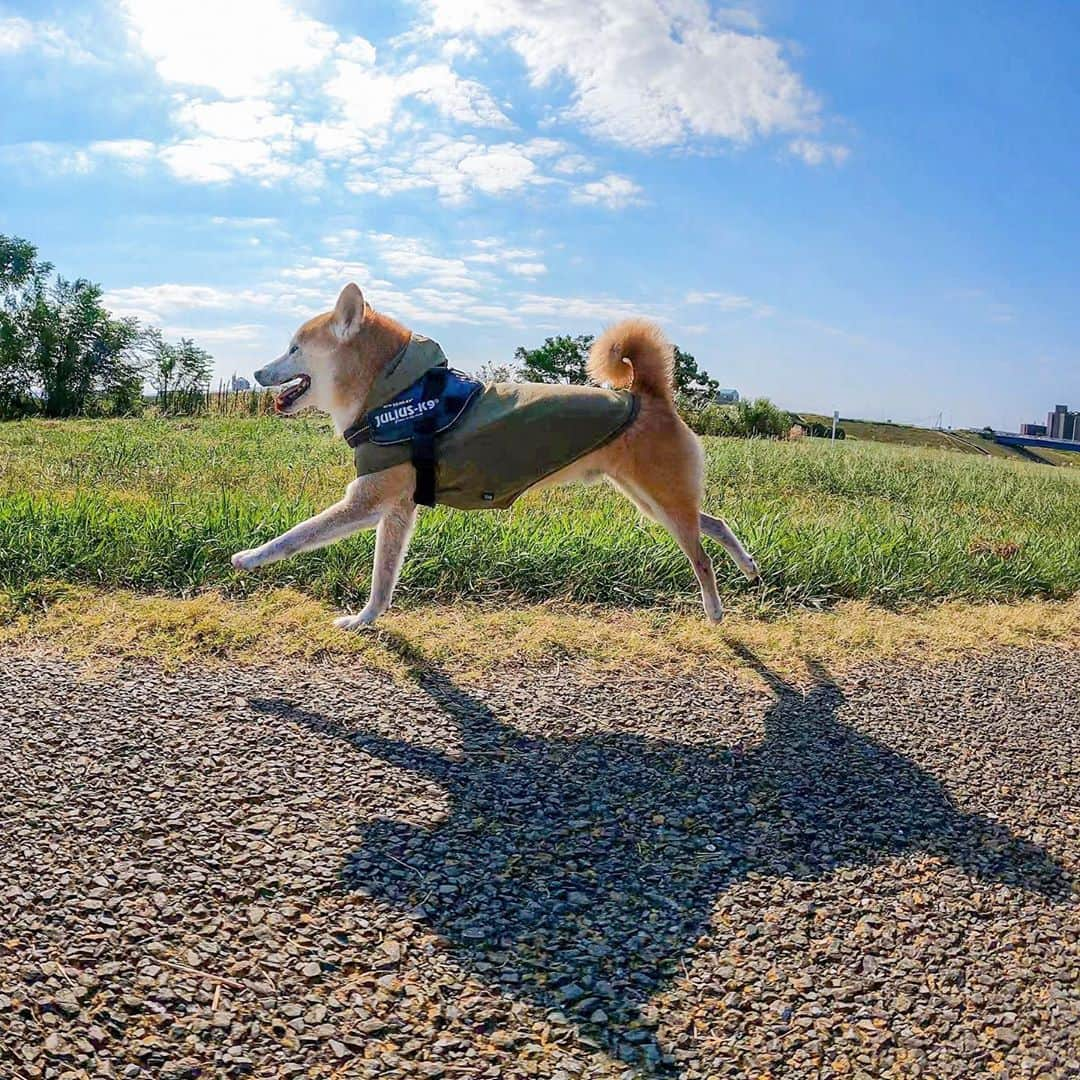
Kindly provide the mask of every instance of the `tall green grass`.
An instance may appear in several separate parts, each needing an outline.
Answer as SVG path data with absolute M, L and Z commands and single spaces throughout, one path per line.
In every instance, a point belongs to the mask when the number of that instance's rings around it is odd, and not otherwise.
M 227 557 L 274 536 L 338 497 L 351 476 L 348 451 L 323 422 L 266 418 L 208 418 L 199 420 L 27 421 L 0 425 L 0 588 L 27 594 L 56 581 L 186 592 L 213 585 L 238 593 L 273 585 L 291 584 L 323 597 L 354 604 L 367 592 L 373 539 L 370 533 L 248 575 L 234 575 Z M 863 597 L 888 606 L 955 597 L 979 600 L 1070 596 L 1080 591 L 1080 479 L 1071 471 L 928 451 L 871 445 L 708 439 L 708 510 L 728 518 L 764 571 L 764 586 L 748 586 L 717 547 L 716 565 L 723 593 L 777 608 Z M 615 604 L 681 604 L 697 594 L 689 565 L 664 531 L 642 520 L 621 497 L 603 487 L 570 487 L 523 498 L 510 513 L 425 511 L 402 575 L 400 599 L 479 597 L 567 598 Z

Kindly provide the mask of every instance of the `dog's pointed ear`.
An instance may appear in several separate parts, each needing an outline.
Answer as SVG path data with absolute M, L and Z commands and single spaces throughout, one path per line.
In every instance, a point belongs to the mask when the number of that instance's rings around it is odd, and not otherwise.
M 340 293 L 333 312 L 332 327 L 335 334 L 340 341 L 345 342 L 354 337 L 364 319 L 366 302 L 360 289 L 355 283 L 348 283 Z

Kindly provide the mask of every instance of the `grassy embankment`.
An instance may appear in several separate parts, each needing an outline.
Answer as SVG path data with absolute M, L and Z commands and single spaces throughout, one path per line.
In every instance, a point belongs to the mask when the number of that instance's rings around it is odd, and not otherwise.
M 0 586 L 19 601 L 64 583 L 186 594 L 211 586 L 241 595 L 270 586 L 293 586 L 315 597 L 355 605 L 365 594 L 372 544 L 370 533 L 248 576 L 234 575 L 227 556 L 273 536 L 338 496 L 350 476 L 348 455 L 322 422 L 261 419 L 17 422 L 0 426 Z M 947 599 L 991 601 L 1070 596 L 1080 591 L 1080 479 L 1070 471 L 878 445 L 709 440 L 708 509 L 726 515 L 760 561 L 765 584 L 749 588 L 725 558 L 717 557 L 722 590 L 730 602 L 775 611 L 856 598 L 887 607 Z M 663 531 L 641 523 L 629 504 L 605 488 L 577 488 L 524 498 L 512 513 L 465 514 L 440 510 L 424 514 L 402 577 L 401 600 L 562 599 L 623 606 L 694 603 L 695 589 L 687 563 Z
M 816 656 L 835 670 L 872 657 L 909 657 L 924 662 L 973 649 L 1039 642 L 1080 644 L 1080 477 L 1069 470 L 1020 465 L 978 456 L 866 444 L 780 443 L 709 439 L 709 509 L 727 516 L 760 560 L 765 581 L 749 587 L 715 548 L 722 593 L 733 615 L 719 632 L 701 619 L 690 568 L 669 538 L 606 488 L 576 488 L 523 499 L 510 514 L 425 512 L 403 574 L 398 609 L 381 624 L 391 633 L 349 636 L 331 628 L 332 604 L 359 605 L 366 592 L 372 545 L 370 533 L 252 575 L 234 576 L 227 555 L 272 536 L 337 497 L 349 478 L 348 455 L 322 422 L 234 419 L 12 423 L 0 426 L 0 643 L 60 648 L 78 656 L 135 656 L 179 665 L 196 658 L 265 659 L 341 655 L 400 673 L 409 655 L 452 664 L 462 673 L 513 663 L 580 661 L 639 677 L 705 665 L 735 667 L 731 645 L 747 645 L 778 670 L 799 673 L 799 657 Z

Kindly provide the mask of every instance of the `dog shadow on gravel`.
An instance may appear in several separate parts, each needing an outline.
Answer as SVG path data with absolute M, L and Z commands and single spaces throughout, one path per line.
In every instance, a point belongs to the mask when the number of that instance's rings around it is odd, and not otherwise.
M 450 812 L 428 828 L 391 819 L 362 822 L 360 843 L 342 870 L 346 884 L 410 911 L 451 942 L 457 959 L 504 992 L 560 1012 L 605 1051 L 657 1074 L 678 1069 L 653 1036 L 658 1017 L 649 1000 L 675 976 L 709 926 L 713 906 L 724 889 L 750 873 L 810 880 L 914 850 L 945 858 L 977 878 L 1059 898 L 1067 895 L 1070 882 L 1045 851 L 984 818 L 962 813 L 939 783 L 910 760 L 837 720 L 845 696 L 822 668 L 815 669 L 816 684 L 806 694 L 779 678 L 747 651 L 740 654 L 773 689 L 762 740 L 748 749 L 588 730 L 557 738 L 530 735 L 505 722 L 436 667 L 421 665 L 402 648 L 418 686 L 459 732 L 460 747 L 446 752 L 365 730 L 273 700 L 252 704 L 442 786 L 449 796 Z

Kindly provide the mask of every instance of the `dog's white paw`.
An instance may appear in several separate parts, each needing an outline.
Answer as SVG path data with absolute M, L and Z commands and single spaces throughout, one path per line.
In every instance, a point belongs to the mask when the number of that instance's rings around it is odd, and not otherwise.
M 350 631 L 358 631 L 372 627 L 378 617 L 382 614 L 381 610 L 370 610 L 366 608 L 358 615 L 338 617 L 334 621 L 334 625 L 340 629 Z
M 758 567 L 756 563 L 753 559 L 748 559 L 740 568 L 750 583 L 761 581 L 761 575 Z
M 231 558 L 231 564 L 236 570 L 243 571 L 247 571 L 255 569 L 259 564 L 259 560 L 257 552 L 254 548 L 233 554 Z

